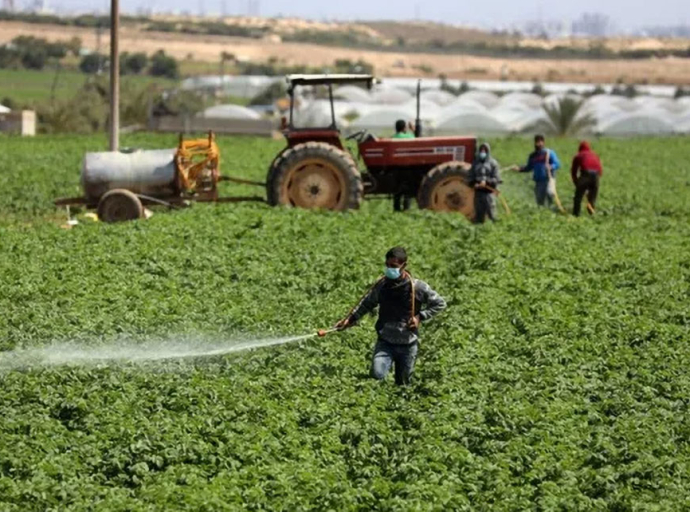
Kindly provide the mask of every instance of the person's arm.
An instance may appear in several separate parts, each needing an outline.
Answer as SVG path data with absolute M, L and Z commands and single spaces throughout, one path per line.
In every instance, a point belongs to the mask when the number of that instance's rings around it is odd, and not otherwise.
M 561 164 L 555 151 L 551 150 L 549 150 L 550 158 L 551 170 L 553 175 L 555 176 L 556 171 L 560 169 L 561 168 Z
M 525 166 L 519 168 L 519 172 L 523 173 L 525 172 L 529 172 L 533 171 L 533 163 L 532 154 L 529 154 L 527 162 Z
M 422 309 L 420 310 L 419 317 L 420 321 L 424 322 L 429 320 L 445 309 L 447 306 L 446 301 L 426 283 L 422 281 L 417 281 L 415 286 L 422 292 Z
M 377 307 L 379 300 L 379 293 L 382 282 L 382 280 L 380 280 L 369 290 L 352 312 L 346 319 L 349 325 L 355 324 L 362 317 Z

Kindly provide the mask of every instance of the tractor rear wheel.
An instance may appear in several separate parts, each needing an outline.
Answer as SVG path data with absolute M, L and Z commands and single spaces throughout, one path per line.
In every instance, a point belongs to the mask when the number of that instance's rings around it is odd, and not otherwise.
M 124 189 L 114 189 L 103 194 L 99 201 L 97 211 L 99 219 L 104 222 L 118 222 L 138 219 L 144 217 L 144 209 L 140 200 L 135 194 L 128 190 Z
M 433 167 L 424 177 L 419 188 L 417 200 L 420 208 L 438 211 L 447 211 L 460 212 L 471 220 L 474 216 L 474 190 L 468 185 L 469 175 L 469 164 L 464 162 L 452 161 Z
M 282 153 L 274 162 L 270 169 L 267 179 L 267 197 L 270 205 L 285 205 L 303 208 L 318 208 L 334 210 L 358 209 L 361 203 L 363 194 L 363 186 L 360 173 L 351 156 L 342 150 L 329 144 L 317 142 L 308 142 L 296 146 Z

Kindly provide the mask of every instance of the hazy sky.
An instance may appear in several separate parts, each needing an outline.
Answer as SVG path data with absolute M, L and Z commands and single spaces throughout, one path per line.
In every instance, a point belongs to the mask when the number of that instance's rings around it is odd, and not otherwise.
M 581 12 L 601 12 L 610 16 L 617 28 L 626 29 L 658 24 L 681 24 L 690 23 L 690 0 L 580 0 L 576 1 L 518 0 L 484 0 L 471 2 L 462 0 L 342 0 L 338 1 L 318 0 L 260 0 L 260 14 L 267 16 L 277 15 L 306 17 L 313 19 L 413 19 L 418 14 L 423 19 L 486 27 L 516 24 L 533 19 L 554 19 L 566 21 L 577 18 Z M 183 11 L 198 12 L 203 9 L 208 14 L 221 12 L 224 4 L 227 14 L 247 14 L 248 0 L 120 0 L 122 10 L 133 12 L 142 6 L 161 11 Z M 49 5 L 54 8 L 59 5 L 68 8 L 84 9 L 105 8 L 110 5 L 109 0 L 48 0 Z M 17 3 L 25 3 L 29 0 L 21 0 Z

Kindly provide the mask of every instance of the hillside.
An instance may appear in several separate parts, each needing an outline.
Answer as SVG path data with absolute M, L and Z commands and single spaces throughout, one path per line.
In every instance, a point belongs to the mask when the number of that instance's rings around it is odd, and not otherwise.
M 443 74 L 455 79 L 471 79 L 582 82 L 612 82 L 676 84 L 690 84 L 690 66 L 687 59 L 671 57 L 660 59 L 596 59 L 547 57 L 529 58 L 484 56 L 454 51 L 407 51 L 403 49 L 338 46 L 339 38 L 327 44 L 315 44 L 311 42 L 290 41 L 280 36 L 246 37 L 145 30 L 135 23 L 125 23 L 121 31 L 121 51 L 145 51 L 152 53 L 163 47 L 171 55 L 189 62 L 218 62 L 222 52 L 229 52 L 243 59 L 263 63 L 272 59 L 282 63 L 329 67 L 335 59 L 364 60 L 373 64 L 377 74 L 384 76 L 436 76 Z M 0 44 L 11 41 L 16 36 L 29 34 L 53 40 L 67 40 L 75 36 L 80 37 L 87 49 L 95 50 L 98 46 L 98 36 L 94 28 L 8 21 L 0 21 Z M 101 37 L 101 49 L 107 49 L 108 36 L 105 32 Z M 391 36 L 396 33 L 391 28 L 387 35 Z

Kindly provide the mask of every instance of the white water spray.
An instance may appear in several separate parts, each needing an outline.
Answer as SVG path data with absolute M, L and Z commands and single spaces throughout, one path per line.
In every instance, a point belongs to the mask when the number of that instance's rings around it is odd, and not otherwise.
M 0 354 L 0 371 L 7 371 L 39 366 L 80 365 L 116 363 L 131 363 L 218 356 L 236 352 L 302 341 L 316 336 L 316 333 L 299 336 L 219 342 L 214 343 L 195 341 L 161 341 L 153 343 L 134 344 L 130 342 L 113 342 L 103 345 L 90 346 L 72 343 L 55 343 L 45 347 L 14 350 Z

